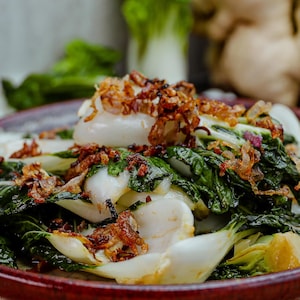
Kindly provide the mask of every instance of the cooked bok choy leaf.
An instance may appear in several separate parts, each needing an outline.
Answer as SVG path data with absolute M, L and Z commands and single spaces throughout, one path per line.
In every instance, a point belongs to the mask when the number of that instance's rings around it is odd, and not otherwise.
M 16 255 L 12 249 L 10 243 L 9 239 L 5 237 L 1 236 L 0 237 L 0 264 L 8 266 L 12 268 L 17 268 L 16 257 Z
M 183 173 L 188 173 L 188 177 L 190 177 L 190 181 L 194 183 L 198 188 L 203 199 L 205 199 L 209 209 L 214 213 L 222 213 L 226 212 L 231 208 L 238 206 L 239 195 L 235 192 L 233 185 L 231 185 L 227 178 L 219 176 L 219 165 L 211 164 L 210 163 L 211 158 L 196 150 L 195 151 L 189 148 L 175 146 L 167 148 L 167 158 L 171 165 L 179 171 L 184 170 Z
M 31 208 L 48 203 L 53 203 L 66 209 L 74 213 L 83 218 L 92 222 L 99 222 L 106 218 L 110 218 L 110 214 L 103 216 L 97 209 L 89 200 L 82 197 L 76 193 L 72 193 L 65 191 L 54 193 L 52 195 L 45 199 L 45 201 L 41 203 L 36 202 L 33 197 L 28 196 L 28 191 L 26 188 L 22 188 L 12 183 L 6 184 L 0 184 L 0 216 L 13 215 L 18 213 L 23 212 Z

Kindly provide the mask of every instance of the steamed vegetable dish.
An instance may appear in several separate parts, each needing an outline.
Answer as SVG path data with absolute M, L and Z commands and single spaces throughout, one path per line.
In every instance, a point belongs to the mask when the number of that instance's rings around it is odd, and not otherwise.
M 1 241 L 0 262 L 13 268 L 29 265 L 37 272 L 58 268 L 67 272 L 81 271 L 116 280 L 118 283 L 149 284 L 199 283 L 204 281 L 254 276 L 300 267 L 300 217 L 299 213 L 300 187 L 299 157 L 295 137 L 284 132 L 282 125 L 269 115 L 273 105 L 259 100 L 250 109 L 240 105 L 231 105 L 197 96 L 193 84 L 183 81 L 172 85 L 161 79 L 150 79 L 134 71 L 123 78 L 109 77 L 100 82 L 93 97 L 83 102 L 78 112 L 78 121 L 73 128 L 52 130 L 4 144 L 1 148 L 0 180 L 0 213 Z

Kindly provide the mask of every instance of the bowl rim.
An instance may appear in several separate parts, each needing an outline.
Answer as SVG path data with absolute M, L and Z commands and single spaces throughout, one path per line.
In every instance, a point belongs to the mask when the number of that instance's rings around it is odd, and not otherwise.
M 203 283 L 179 284 L 145 284 L 141 285 L 133 284 L 120 284 L 113 281 L 105 281 L 97 280 L 88 280 L 73 278 L 62 277 L 58 276 L 12 268 L 4 265 L 0 265 L 0 278 L 9 278 L 13 277 L 17 280 L 23 282 L 23 280 L 36 282 L 37 280 L 46 284 L 50 282 L 62 284 L 62 282 L 79 286 L 83 285 L 92 287 L 94 288 L 130 290 L 135 290 L 137 286 L 142 291 L 152 291 L 150 290 L 159 291 L 183 291 L 211 289 L 228 288 L 234 289 L 243 286 L 251 287 L 254 283 L 255 286 L 264 286 L 271 283 L 273 285 L 278 283 L 280 284 L 291 281 L 296 281 L 300 283 L 300 268 L 298 268 L 266 274 L 243 278 L 207 281 Z

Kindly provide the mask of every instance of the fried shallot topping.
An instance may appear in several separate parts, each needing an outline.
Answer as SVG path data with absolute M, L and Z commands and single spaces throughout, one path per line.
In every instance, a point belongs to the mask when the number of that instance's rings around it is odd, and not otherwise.
M 41 167 L 41 163 L 32 163 L 23 167 L 22 171 L 23 175 L 15 179 L 15 183 L 19 186 L 27 186 L 28 190 L 28 196 L 33 198 L 36 203 L 44 203 L 47 197 L 48 197 L 55 191 L 57 187 L 63 184 L 61 180 L 56 176 L 51 176 L 45 171 Z
M 165 145 L 148 146 L 150 145 L 141 145 L 131 144 L 133 145 L 129 145 L 128 149 L 133 152 L 136 153 L 140 153 L 144 155 L 145 156 L 163 156 L 166 152 L 166 147 L 163 146 Z
M 100 227 L 94 230 L 93 234 L 86 236 L 90 242 L 86 245 L 90 252 L 94 253 L 99 250 L 104 250 L 106 257 L 110 258 L 110 260 L 115 262 L 129 259 L 136 256 L 147 252 L 148 246 L 140 236 L 138 232 L 138 226 L 136 221 L 134 217 L 130 211 L 122 211 L 119 215 L 115 223 L 108 224 L 104 227 Z
M 104 250 L 106 257 L 110 258 L 110 260 L 115 262 L 129 259 L 136 256 L 148 252 L 148 246 L 145 242 L 140 236 L 138 232 L 138 226 L 136 221 L 134 217 L 130 211 L 122 211 L 119 215 L 115 223 L 109 224 L 104 227 L 97 227 L 92 234 L 87 236 L 87 237 L 90 242 L 87 246 L 90 252 L 95 252 L 99 250 Z
M 260 160 L 260 152 L 253 147 L 249 141 L 243 144 L 240 150 L 239 156 L 233 155 L 233 153 L 229 151 L 221 154 L 224 156 L 228 155 L 227 156 L 228 159 L 223 162 L 220 167 L 221 171 L 221 175 L 224 175 L 224 171 L 227 169 L 231 169 L 235 171 L 243 180 L 251 181 L 255 182 L 262 179 L 263 174 L 257 170 L 253 168 L 256 163 Z
M 104 254 L 109 260 L 114 262 L 119 261 L 123 261 L 144 253 L 148 252 L 148 244 L 140 236 L 138 230 L 138 225 L 133 215 L 130 211 L 125 210 L 119 214 L 115 222 L 114 223 L 110 223 L 104 226 L 98 227 L 89 235 L 85 236 L 79 233 L 74 232 L 72 227 L 61 219 L 56 219 L 51 222 L 48 231 L 68 236 L 72 236 L 79 239 L 92 254 L 94 254 L 98 251 L 103 250 Z M 84 224 L 80 225 L 84 227 Z
M 102 164 L 108 164 L 110 159 L 116 160 L 115 161 L 119 159 L 119 155 L 118 151 L 109 147 L 100 147 L 96 144 L 88 144 L 81 147 L 77 146 L 73 149 L 74 155 L 79 155 L 78 159 L 70 166 L 65 177 L 67 181 L 82 174 L 87 172 L 90 167 L 95 164 L 101 163 Z
M 284 186 L 276 190 L 259 190 L 256 183 L 260 181 L 264 178 L 264 174 L 257 166 L 261 156 L 261 153 L 253 146 L 249 140 L 238 150 L 237 148 L 232 149 L 232 151 L 228 150 L 222 151 L 218 143 L 214 143 L 209 146 L 213 150 L 215 146 L 217 150 L 214 152 L 217 152 L 227 159 L 224 162 L 220 164 L 220 176 L 224 176 L 227 169 L 230 169 L 237 173 L 240 178 L 249 182 L 251 186 L 253 192 L 257 195 L 283 195 L 287 196 L 289 192 L 288 188 Z
M 277 138 L 277 137 L 283 140 L 283 130 L 282 125 L 276 124 L 274 124 L 271 118 L 268 114 L 270 110 L 272 107 L 272 103 L 260 100 L 256 102 L 253 106 L 248 109 L 246 113 L 246 117 L 249 123 L 255 126 L 263 128 L 269 129 L 273 138 Z M 260 116 L 265 116 L 263 117 Z
M 127 170 L 131 171 L 132 169 L 136 168 L 137 170 L 137 175 L 141 177 L 145 176 L 147 174 L 148 170 L 148 165 L 145 159 L 143 159 L 143 157 L 137 154 L 132 154 L 127 157 L 128 167 L 127 165 Z
M 61 219 L 53 219 L 48 228 L 48 231 L 65 236 L 71 236 L 81 241 L 91 254 L 95 255 L 99 251 L 103 251 L 106 258 L 113 262 L 124 261 L 145 253 L 148 251 L 148 245 L 139 234 L 138 229 L 138 225 L 132 213 L 126 210 L 120 213 L 114 223 L 110 223 L 104 226 L 98 227 L 89 235 L 85 236 L 80 233 L 80 227 L 78 232 L 74 232 L 72 226 Z M 85 227 L 84 223 L 79 225 Z M 99 259 L 101 255 L 96 258 Z
M 266 117 L 256 120 L 256 122 L 254 124 L 255 126 L 268 129 L 271 131 L 272 138 L 280 138 L 283 142 L 283 129 L 282 125 L 278 125 L 273 122 L 270 116 L 266 116 Z
M 103 109 L 113 114 L 120 114 L 127 115 L 133 113 L 143 113 L 155 117 L 155 123 L 151 129 L 148 138 L 151 145 L 167 144 L 165 145 L 181 144 L 192 148 L 195 144 L 193 133 L 199 124 L 201 114 L 209 114 L 217 117 L 227 122 L 232 126 L 238 123 L 238 119 L 245 111 L 245 107 L 241 105 L 230 106 L 218 101 L 214 101 L 199 97 L 195 97 L 196 93 L 194 85 L 185 81 L 181 81 L 175 84 L 169 84 L 164 80 L 154 79 L 150 80 L 136 71 L 132 71 L 127 77 L 121 79 L 115 78 L 107 78 L 100 83 L 93 97 L 91 106 L 94 111 L 84 120 L 87 122 L 94 118 L 98 111 L 96 103 L 100 99 Z
M 30 144 L 28 144 L 25 142 L 24 141 L 23 146 L 20 150 L 16 151 L 10 155 L 10 158 L 14 158 L 19 159 L 23 158 L 32 157 L 36 156 L 41 155 L 41 151 L 39 146 L 37 142 L 36 142 L 34 138 Z

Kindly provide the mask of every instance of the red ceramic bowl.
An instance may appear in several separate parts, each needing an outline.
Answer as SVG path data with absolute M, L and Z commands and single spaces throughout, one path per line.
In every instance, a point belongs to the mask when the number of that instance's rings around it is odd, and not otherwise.
M 86 280 L 69 278 L 59 276 L 31 273 L 33 272 L 12 269 L 4 266 L 0 266 L 0 299 L 50 299 L 57 300 L 61 299 L 68 300 L 93 300 L 97 299 L 106 300 L 124 299 L 133 300 L 157 299 L 162 300 L 235 300 L 241 299 L 245 300 L 260 299 L 267 300 L 271 299 L 290 300 L 300 299 L 300 269 L 296 269 L 277 273 L 242 279 L 236 279 L 220 281 L 212 281 L 199 284 L 165 285 L 122 285 L 108 280 Z M 76 112 L 82 101 L 76 100 L 48 105 L 16 113 L 0 119 L 0 127 L 4 130 L 11 130 L 24 132 L 44 130 L 66 125 L 72 125 L 77 119 Z M 241 100 L 237 103 L 243 103 L 247 106 L 251 105 L 251 101 Z M 300 117 L 299 110 L 295 109 L 296 114 Z

